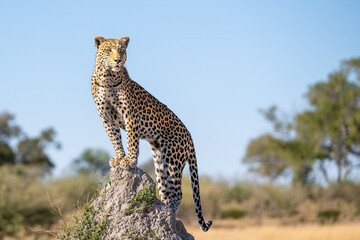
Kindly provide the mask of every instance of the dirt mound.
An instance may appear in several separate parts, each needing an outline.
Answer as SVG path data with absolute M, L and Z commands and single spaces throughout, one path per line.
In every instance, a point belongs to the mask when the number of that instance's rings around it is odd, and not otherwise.
M 126 169 L 119 167 L 111 168 L 110 177 L 110 182 L 95 201 L 94 206 L 101 209 L 96 217 L 99 221 L 105 218 L 107 222 L 106 227 L 106 235 L 104 239 L 173 239 L 195 239 L 186 230 L 183 224 L 180 220 L 176 220 L 176 216 L 168 206 L 156 198 L 155 191 L 156 186 L 153 180 L 145 172 L 138 168 L 132 169 Z

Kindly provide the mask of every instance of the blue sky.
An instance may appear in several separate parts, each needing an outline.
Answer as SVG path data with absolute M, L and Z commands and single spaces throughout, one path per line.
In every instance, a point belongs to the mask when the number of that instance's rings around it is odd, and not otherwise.
M 49 150 L 57 168 L 55 172 L 59 173 L 87 147 L 104 148 L 113 154 L 113 149 L 99 118 L 90 90 L 90 80 L 94 64 L 96 50 L 93 37 L 100 35 L 106 38 L 119 38 L 126 35 L 130 37 L 127 66 L 131 77 L 176 113 L 192 133 L 196 146 L 200 175 L 243 179 L 249 177 L 246 166 L 241 164 L 248 141 L 272 129 L 257 110 L 275 104 L 291 116 L 306 107 L 304 95 L 310 85 L 325 79 L 330 72 L 338 69 L 340 61 L 360 55 L 360 33 L 358 29 L 360 21 L 360 2 L 356 1 L 105 1 L 4 1 L 0 1 L 1 52 L 0 63 L 0 111 L 14 112 L 17 121 L 29 135 L 36 135 L 43 129 L 50 126 L 55 128 L 62 146 L 61 151 Z M 150 158 L 151 154 L 146 142 L 141 142 L 139 162 L 143 163 Z

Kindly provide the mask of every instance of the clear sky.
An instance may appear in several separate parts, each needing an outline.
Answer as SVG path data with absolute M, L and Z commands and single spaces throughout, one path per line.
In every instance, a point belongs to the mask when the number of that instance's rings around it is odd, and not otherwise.
M 90 90 L 90 80 L 94 64 L 96 50 L 93 37 L 100 35 L 106 38 L 130 37 L 127 66 L 131 78 L 141 85 L 176 113 L 188 128 L 194 138 L 200 174 L 243 179 L 248 176 L 247 167 L 241 163 L 248 141 L 272 129 L 257 110 L 276 104 L 291 115 L 307 107 L 304 95 L 310 85 L 326 78 L 328 74 L 338 68 L 340 61 L 360 55 L 360 1 L 152 1 L 31 1 L 1 0 L 0 5 L 1 52 L 0 59 L 0 111 L 8 111 L 16 115 L 16 120 L 31 137 L 50 125 L 55 128 L 62 146 L 60 151 L 51 150 L 50 154 L 57 167 L 56 172 L 60 172 L 87 147 L 104 148 L 113 154 L 113 149 L 99 118 Z M 151 154 L 146 142 L 141 142 L 139 162 L 143 163 L 150 158 Z

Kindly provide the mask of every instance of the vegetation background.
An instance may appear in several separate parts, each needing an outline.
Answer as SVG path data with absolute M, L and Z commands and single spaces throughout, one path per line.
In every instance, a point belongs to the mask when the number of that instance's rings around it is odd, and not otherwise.
M 262 2 L 257 3 L 225 1 L 221 4 L 217 2 L 179 3 L 107 3 L 116 7 L 95 5 L 92 1 L 83 4 L 34 2 L 32 6 L 5 1 L 0 3 L 0 20 L 4 35 L 0 40 L 2 46 L 0 96 L 0 239 L 51 239 L 82 205 L 95 195 L 101 176 L 107 176 L 113 151 L 92 103 L 89 84 L 94 55 L 89 50 L 94 36 L 104 34 L 113 37 L 123 32 L 134 37 L 135 48 L 128 50 L 136 60 L 129 59 L 128 68 L 140 83 L 177 113 L 193 134 L 198 151 L 202 205 L 206 219 L 213 219 L 214 225 L 207 234 L 198 230 L 188 172 L 183 173 L 183 198 L 178 217 L 183 220 L 197 239 L 354 239 L 360 239 L 360 81 L 359 34 L 355 30 L 360 20 L 359 3 L 327 1 L 296 3 L 277 1 L 271 4 Z M 142 145 L 140 167 L 154 177 L 153 165 L 147 146 Z

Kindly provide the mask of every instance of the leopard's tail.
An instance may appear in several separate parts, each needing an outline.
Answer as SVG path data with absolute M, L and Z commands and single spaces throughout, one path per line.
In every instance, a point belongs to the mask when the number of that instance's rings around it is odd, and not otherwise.
M 196 159 L 191 159 L 187 162 L 189 162 L 191 181 L 193 193 L 193 197 L 195 205 L 196 214 L 198 219 L 199 224 L 201 228 L 204 232 L 208 231 L 212 224 L 212 221 L 205 222 L 202 212 L 201 208 L 200 197 L 200 191 L 199 184 L 198 171 Z

